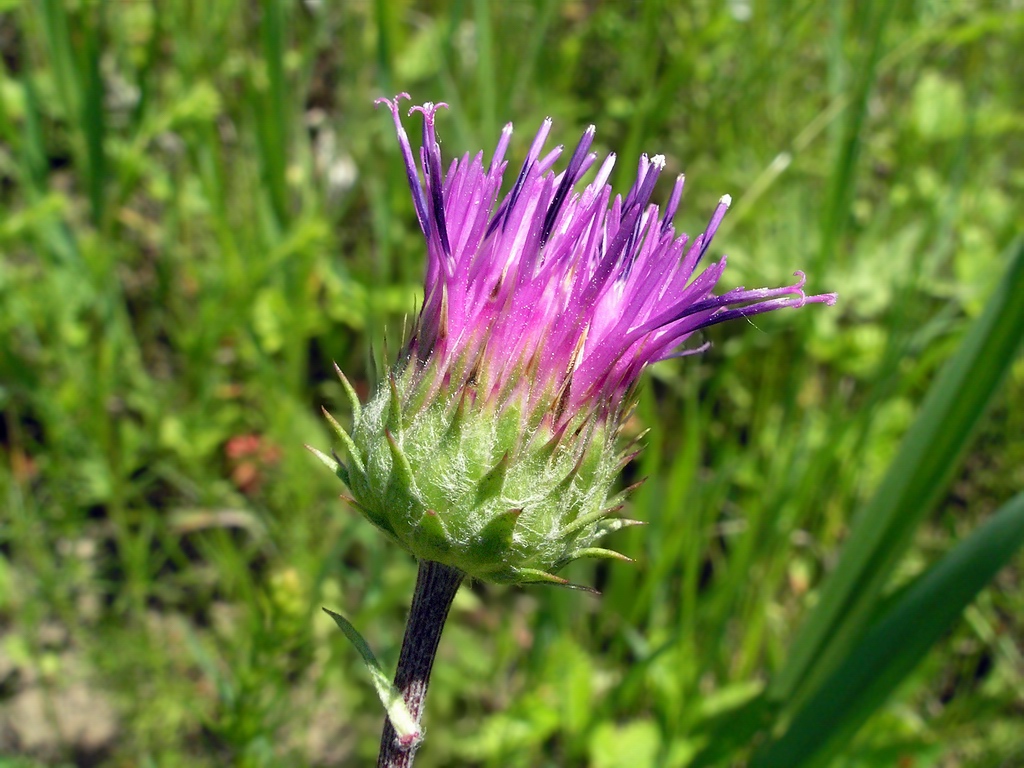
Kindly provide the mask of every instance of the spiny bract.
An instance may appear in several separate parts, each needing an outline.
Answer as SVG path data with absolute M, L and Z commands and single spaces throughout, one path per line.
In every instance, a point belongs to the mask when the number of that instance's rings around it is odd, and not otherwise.
M 618 509 L 608 496 L 625 458 L 614 450 L 615 437 L 604 423 L 591 420 L 554 432 L 550 429 L 551 413 L 540 414 L 540 423 L 526 424 L 521 408 L 478 406 L 474 385 L 464 386 L 457 397 L 442 398 L 417 406 L 413 405 L 424 383 L 412 361 L 361 409 L 351 439 L 333 422 L 342 442 L 350 447 L 346 466 L 322 456 L 350 487 L 354 503 L 370 521 L 419 558 L 443 562 L 482 580 L 501 583 L 540 581 L 565 582 L 553 574 L 570 560 L 585 556 L 625 557 L 594 545 L 602 536 L 634 521 L 608 517 Z

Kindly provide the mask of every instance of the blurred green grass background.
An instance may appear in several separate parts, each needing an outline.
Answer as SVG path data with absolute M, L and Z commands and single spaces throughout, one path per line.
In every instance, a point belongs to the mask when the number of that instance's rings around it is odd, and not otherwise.
M 371 102 L 399 90 L 452 105 L 438 122 L 446 156 L 493 147 L 502 124 L 514 120 L 513 163 L 547 114 L 560 144 L 596 123 L 599 149 L 618 152 L 617 187 L 627 184 L 640 152 L 666 154 L 669 174 L 688 173 L 680 228 L 697 233 L 723 192 L 735 198 L 714 250 L 730 254 L 729 285 L 777 285 L 802 268 L 813 291 L 838 290 L 840 303 L 711 329 L 707 354 L 657 366 L 643 389 L 635 430 L 653 427 L 626 483 L 648 475 L 630 510 L 649 526 L 617 534 L 616 547 L 639 562 L 572 566 L 569 577 L 602 590 L 600 599 L 554 589 L 471 586 L 458 596 L 435 670 L 420 766 L 690 766 L 720 718 L 757 693 L 781 663 L 859 508 L 877 486 L 932 379 L 995 288 L 1019 224 L 1024 178 L 1024 12 L 1016 2 L 554 2 L 354 2 L 262 0 L 1 0 L 0 19 L 0 744 L 0 765 L 281 766 L 370 764 L 382 714 L 356 655 L 319 606 L 345 612 L 387 664 L 395 662 L 416 566 L 338 499 L 338 484 L 301 447 L 330 445 L 318 406 L 344 413 L 344 397 L 330 367 L 336 360 L 365 393 L 386 330 L 394 353 L 405 315 L 416 309 L 424 255 L 391 125 Z M 1024 600 L 1020 555 L 830 766 L 1024 766 Z M 888 586 L 898 590 L 1024 484 L 1024 367 L 1018 361 L 957 475 Z M 718 764 L 743 765 L 742 750 Z

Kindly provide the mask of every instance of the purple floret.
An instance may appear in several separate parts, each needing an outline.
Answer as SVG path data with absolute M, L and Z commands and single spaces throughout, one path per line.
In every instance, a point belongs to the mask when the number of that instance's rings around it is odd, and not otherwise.
M 681 198 L 684 177 L 678 176 L 663 215 L 649 200 L 666 162 L 662 156 L 640 158 L 636 181 L 624 200 L 607 184 L 616 156 L 607 155 L 589 185 L 576 189 L 598 158 L 590 149 L 596 129 L 588 127 L 562 173 L 552 170 L 563 150 L 561 146 L 542 156 L 552 120 L 542 123 L 513 188 L 499 201 L 512 125 L 505 125 L 489 167 L 483 167 L 483 153 L 452 161 L 445 174 L 434 128 L 436 110 L 447 105 L 427 103 L 410 109 L 423 114 L 423 136 L 419 168 L 401 121 L 399 101 L 404 95 L 378 100 L 392 111 L 420 226 L 429 245 L 424 302 L 409 351 L 436 374 L 437 387 L 457 391 L 471 382 L 484 403 L 515 399 L 527 408 L 550 407 L 562 424 L 582 413 L 617 414 L 625 396 L 649 363 L 702 351 L 707 345 L 687 350 L 684 345 L 695 331 L 727 320 L 810 303 L 835 304 L 835 293 L 806 296 L 802 271 L 791 286 L 747 290 L 739 287 L 717 296 L 712 293 L 726 267 L 725 257 L 697 271 L 732 200 L 725 195 L 716 208 L 706 230 L 691 242 L 686 234 L 676 235 L 672 220 Z

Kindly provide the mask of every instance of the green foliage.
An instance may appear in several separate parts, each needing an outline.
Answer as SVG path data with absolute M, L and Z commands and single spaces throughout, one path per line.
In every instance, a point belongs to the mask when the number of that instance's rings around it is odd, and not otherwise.
M 915 579 L 842 659 L 841 663 L 799 711 L 783 737 L 769 745 L 751 765 L 758 766 L 806 765 L 812 756 L 820 764 L 824 759 L 819 753 L 831 756 L 840 752 L 849 738 L 879 707 L 981 590 L 1024 544 L 1024 494 L 1019 494 L 978 530 L 924 574 Z
M 617 185 L 625 183 L 640 152 L 660 153 L 689 179 L 679 224 L 692 234 L 723 192 L 736 198 L 715 245 L 731 256 L 726 279 L 746 286 L 777 284 L 798 267 L 810 275 L 809 289 L 840 292 L 834 310 L 774 315 L 709 331 L 710 352 L 657 367 L 645 386 L 631 431 L 652 430 L 624 483 L 649 477 L 624 512 L 650 525 L 617 533 L 614 546 L 639 562 L 578 561 L 560 575 L 601 589 L 601 598 L 544 587 L 463 586 L 441 645 L 418 766 L 732 766 L 756 757 L 766 765 L 914 766 L 1014 765 L 1024 756 L 1021 555 L 1013 556 L 1024 476 L 1024 372 L 1019 359 L 1021 145 L 1021 13 L 1008 2 L 776 3 L 385 2 L 0 1 L 0 737 L 1 765 L 278 766 L 370 763 L 382 714 L 359 658 L 320 606 L 345 614 L 389 670 L 395 662 L 416 567 L 337 496 L 337 484 L 301 446 L 331 444 L 317 408 L 325 403 L 349 429 L 351 398 L 330 365 L 337 360 L 364 401 L 374 376 L 400 347 L 404 316 L 416 311 L 424 255 L 389 121 L 371 101 L 400 89 L 453 107 L 440 117 L 448 155 L 492 146 L 503 123 L 514 119 L 513 163 L 547 114 L 563 143 L 594 122 L 600 148 L 618 152 Z

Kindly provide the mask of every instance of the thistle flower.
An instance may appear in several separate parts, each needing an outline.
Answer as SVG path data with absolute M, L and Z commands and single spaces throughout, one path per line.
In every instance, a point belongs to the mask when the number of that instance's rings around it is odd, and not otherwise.
M 362 409 L 346 382 L 356 416 L 352 437 L 331 420 L 348 453 L 347 464 L 324 457 L 351 489 L 353 503 L 370 521 L 420 559 L 439 562 L 480 579 L 499 583 L 566 582 L 554 574 L 565 564 L 579 557 L 623 557 L 597 544 L 607 534 L 633 522 L 617 516 L 622 499 L 611 495 L 618 472 L 633 456 L 618 440 L 641 372 L 654 362 L 701 352 L 707 345 L 685 346 L 694 332 L 727 320 L 810 303 L 834 304 L 835 294 L 805 295 L 803 272 L 790 286 L 712 293 L 724 271 L 727 259 L 702 264 L 731 200 L 723 196 L 704 232 L 692 240 L 675 231 L 672 221 L 682 197 L 683 177 L 677 177 L 664 211 L 649 202 L 666 160 L 660 155 L 640 158 L 636 180 L 625 198 L 613 195 L 608 182 L 616 157 L 610 154 L 597 166 L 593 125 L 586 130 L 563 171 L 554 170 L 563 147 L 544 152 L 552 120 L 543 121 L 512 189 L 500 196 L 512 126 L 506 125 L 488 165 L 480 153 L 451 161 L 445 173 L 434 127 L 438 103 L 411 107 L 422 115 L 422 145 L 417 162 L 400 116 L 400 96 L 380 100 L 392 113 L 420 227 L 428 244 L 423 304 L 413 333 L 386 381 Z M 584 178 L 596 164 L 596 172 L 584 187 Z

